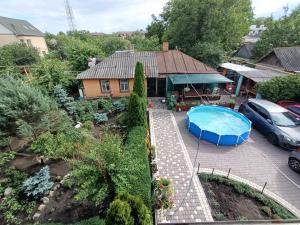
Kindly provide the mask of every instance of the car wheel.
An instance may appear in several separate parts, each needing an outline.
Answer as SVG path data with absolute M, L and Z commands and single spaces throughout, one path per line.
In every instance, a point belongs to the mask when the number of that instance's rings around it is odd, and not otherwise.
M 278 145 L 278 139 L 276 135 L 272 133 L 270 133 L 267 138 L 270 143 L 274 145 Z
M 298 159 L 291 157 L 290 157 L 288 161 L 289 167 L 293 170 L 297 172 L 300 172 L 300 161 Z

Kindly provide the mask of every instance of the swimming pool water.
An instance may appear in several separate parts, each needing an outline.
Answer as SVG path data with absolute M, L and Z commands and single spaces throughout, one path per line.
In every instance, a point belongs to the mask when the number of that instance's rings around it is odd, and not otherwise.
M 216 144 L 227 145 L 234 145 L 239 144 L 246 140 L 249 136 L 251 129 L 251 122 L 243 115 L 235 111 L 228 108 L 217 106 L 198 106 L 191 109 L 187 114 L 187 124 L 188 128 L 195 136 L 208 141 Z

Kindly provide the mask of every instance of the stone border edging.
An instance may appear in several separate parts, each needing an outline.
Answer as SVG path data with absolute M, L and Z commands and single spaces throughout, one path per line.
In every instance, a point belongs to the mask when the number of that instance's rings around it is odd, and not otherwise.
M 296 207 L 289 203 L 285 200 L 279 196 L 272 192 L 266 188 L 264 191 L 264 195 L 265 195 L 278 203 L 283 206 L 287 209 L 297 217 L 300 218 L 300 212 Z M 230 172 L 229 178 L 236 181 L 247 184 L 248 185 L 258 191 L 260 191 L 264 188 L 263 187 L 252 182 L 248 180 L 232 174 Z M 206 168 L 200 168 L 199 171 L 199 173 L 205 173 L 210 174 L 212 173 L 212 169 Z M 215 168 L 214 173 L 214 174 L 224 176 L 226 177 L 228 173 L 223 171 L 217 170 Z

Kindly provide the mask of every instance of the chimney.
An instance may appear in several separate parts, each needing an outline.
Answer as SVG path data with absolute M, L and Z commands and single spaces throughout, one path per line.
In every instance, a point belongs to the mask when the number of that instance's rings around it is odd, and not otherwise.
M 163 42 L 163 50 L 164 52 L 169 50 L 169 42 Z

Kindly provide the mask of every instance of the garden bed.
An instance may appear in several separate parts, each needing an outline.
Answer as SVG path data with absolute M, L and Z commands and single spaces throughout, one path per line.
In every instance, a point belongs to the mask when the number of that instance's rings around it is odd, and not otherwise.
M 285 208 L 269 198 L 245 184 L 225 178 L 221 176 L 206 174 L 200 174 L 199 177 L 204 189 L 207 198 L 212 211 L 213 218 L 217 221 L 242 220 L 271 220 L 292 219 L 297 218 Z

